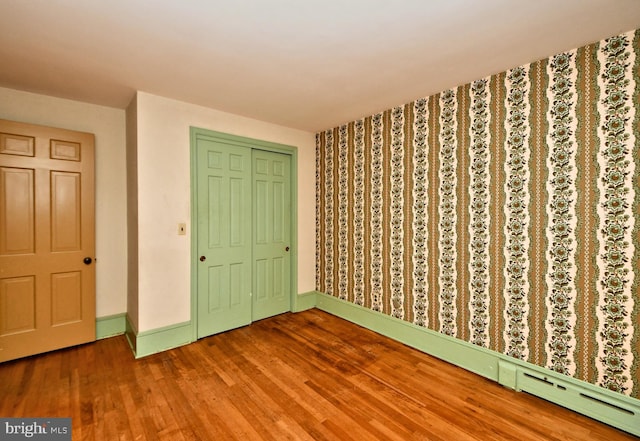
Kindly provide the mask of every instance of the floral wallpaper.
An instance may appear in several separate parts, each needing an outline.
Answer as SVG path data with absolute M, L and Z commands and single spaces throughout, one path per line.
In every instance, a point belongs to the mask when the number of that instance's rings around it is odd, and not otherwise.
M 639 161 L 640 31 L 634 31 L 485 78 L 317 134 L 317 263 L 316 290 L 365 307 L 636 398 L 640 398 L 640 304 L 638 278 L 640 274 Z

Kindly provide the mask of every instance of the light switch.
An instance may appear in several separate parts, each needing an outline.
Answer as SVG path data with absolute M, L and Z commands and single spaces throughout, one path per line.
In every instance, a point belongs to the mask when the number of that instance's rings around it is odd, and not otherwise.
M 178 226 L 178 235 L 186 235 L 186 224 L 184 223 L 179 223 Z

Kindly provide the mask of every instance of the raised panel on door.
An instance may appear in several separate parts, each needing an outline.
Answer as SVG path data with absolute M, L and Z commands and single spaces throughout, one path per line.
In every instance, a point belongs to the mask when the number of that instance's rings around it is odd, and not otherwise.
M 6 256 L 20 254 L 33 254 L 35 250 L 35 211 L 34 204 L 35 194 L 34 173 L 33 169 L 2 167 L 0 171 L 0 187 L 3 191 L 0 195 L 0 221 L 3 226 L 0 238 L 0 256 Z
M 95 292 L 94 173 L 94 136 L 86 133 L 0 120 L 0 269 L 0 362 L 95 340 Z M 85 256 L 92 259 L 89 265 L 84 263 Z
M 0 133 L 0 154 L 24 156 L 28 156 L 33 157 L 35 153 L 35 137 L 3 132 L 4 133 Z
M 206 281 L 207 285 L 202 288 L 206 288 L 206 296 L 200 296 L 199 301 L 200 299 L 199 307 L 207 310 L 207 314 L 215 313 L 220 310 L 224 302 L 224 294 L 222 293 L 228 292 L 228 286 L 225 282 L 226 278 L 222 276 L 225 268 L 223 265 L 210 265 L 205 269 L 200 271 L 207 271 Z
M 51 293 L 52 297 L 51 306 L 51 314 L 52 326 L 58 326 L 81 321 L 82 319 L 82 274 L 77 270 L 72 272 L 56 273 L 51 275 Z
M 81 179 L 81 174 L 57 171 L 51 171 L 50 176 L 50 213 L 51 249 L 53 252 L 76 251 L 81 248 L 81 239 L 82 231 L 81 224 L 82 220 Z
M 197 334 L 199 338 L 248 324 L 251 320 L 251 176 L 251 150 L 200 138 L 196 143 L 197 169 L 197 258 Z
M 259 150 L 253 150 L 254 171 L 253 176 L 254 199 L 253 228 L 254 232 L 253 259 L 254 272 L 253 289 L 254 294 L 252 319 L 257 320 L 285 312 L 290 311 L 291 307 L 290 295 L 291 291 L 290 280 L 290 221 L 291 217 L 290 186 L 290 156 L 278 153 Z
M 2 337 L 25 332 L 33 331 L 36 326 L 35 315 L 35 278 L 32 276 L 8 278 L 0 279 L 0 336 Z
M 223 242 L 222 233 L 226 230 L 227 220 L 224 216 L 223 203 L 224 178 L 221 176 L 207 176 L 207 181 L 208 185 L 202 199 L 205 204 L 206 218 L 206 240 L 207 244 L 206 249 L 216 249 L 224 246 Z

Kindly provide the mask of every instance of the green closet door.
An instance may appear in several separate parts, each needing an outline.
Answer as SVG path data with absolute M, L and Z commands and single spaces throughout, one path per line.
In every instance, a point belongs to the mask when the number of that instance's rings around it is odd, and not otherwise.
M 290 249 L 291 210 L 290 181 L 291 168 L 289 155 L 259 150 L 253 150 L 253 310 L 252 319 L 257 320 L 285 312 L 290 311 L 291 254 Z
M 204 139 L 197 139 L 197 239 L 198 260 L 197 279 L 197 330 L 198 338 L 249 324 L 251 320 L 252 243 L 252 210 L 251 149 Z

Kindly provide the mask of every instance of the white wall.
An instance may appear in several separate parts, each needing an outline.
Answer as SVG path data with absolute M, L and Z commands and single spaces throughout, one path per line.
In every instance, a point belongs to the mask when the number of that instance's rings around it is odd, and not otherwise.
M 298 293 L 315 290 L 315 137 L 313 133 L 296 130 L 157 96 L 139 91 L 137 96 L 138 256 L 138 304 L 139 308 L 138 331 L 142 332 L 190 320 L 191 297 L 190 292 L 190 231 L 184 236 L 177 236 L 177 223 L 183 222 L 190 226 L 190 132 L 191 126 L 298 147 Z
M 96 257 L 96 310 L 97 318 L 125 312 L 126 308 L 127 284 L 126 286 L 127 263 L 125 143 L 125 114 L 124 110 L 100 106 L 25 92 L 0 87 L 0 118 L 4 119 L 94 133 L 96 141 Z

